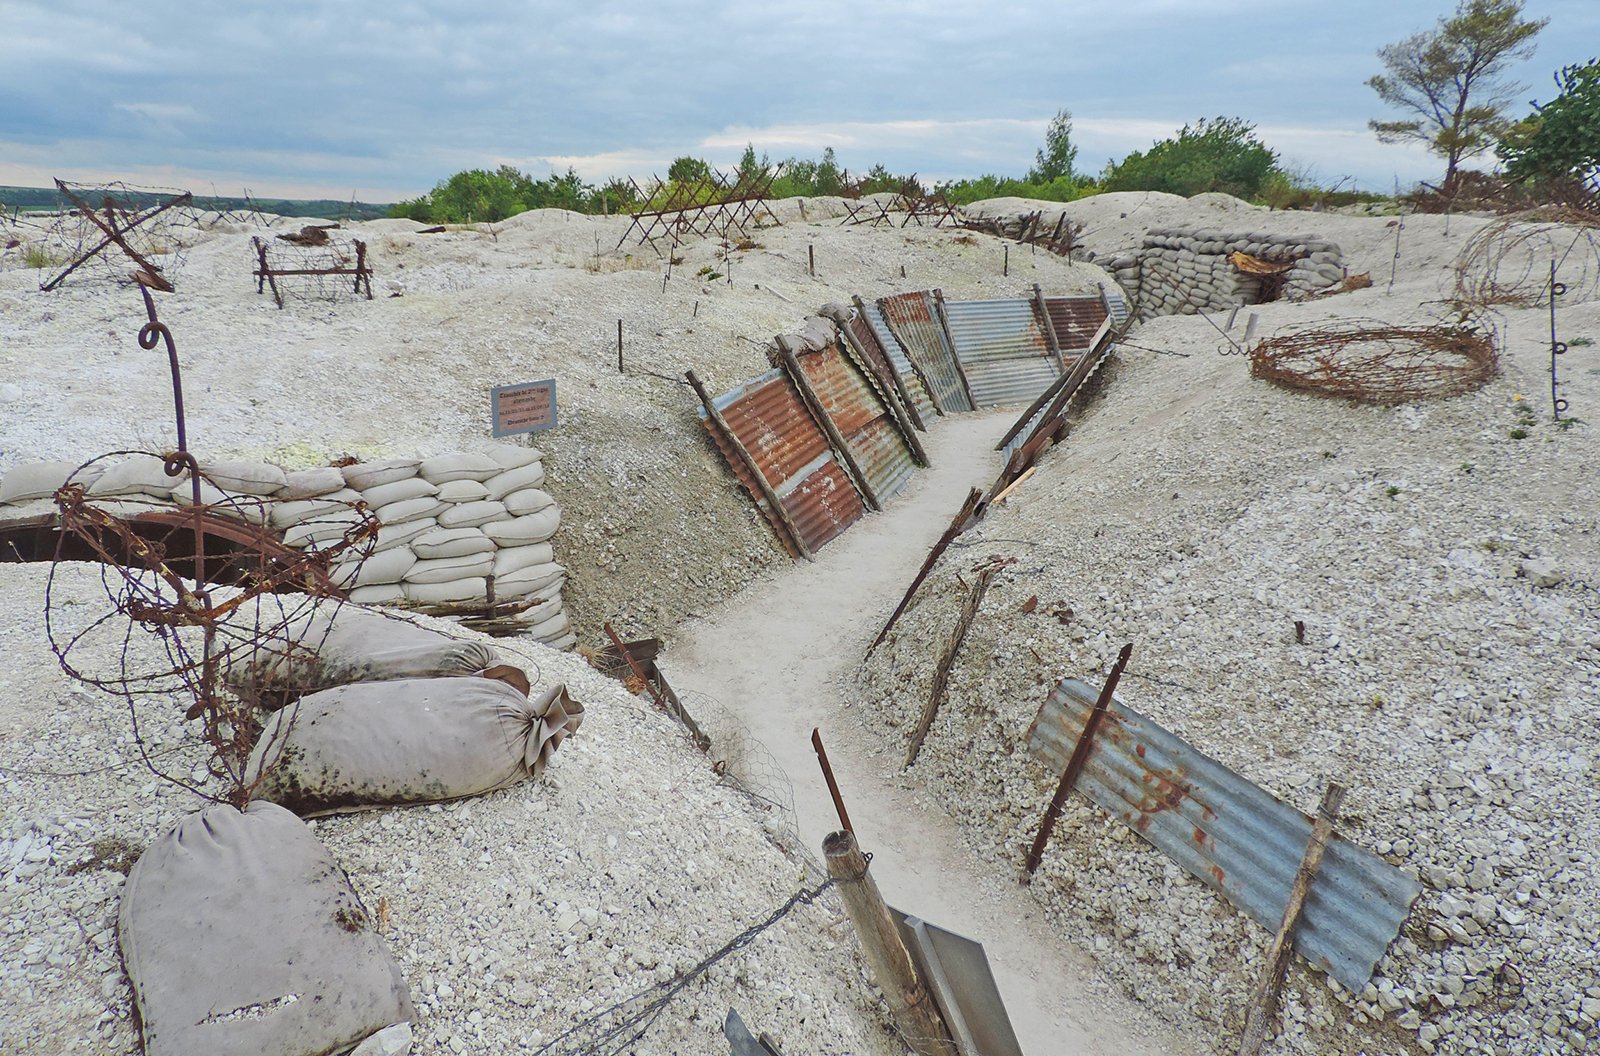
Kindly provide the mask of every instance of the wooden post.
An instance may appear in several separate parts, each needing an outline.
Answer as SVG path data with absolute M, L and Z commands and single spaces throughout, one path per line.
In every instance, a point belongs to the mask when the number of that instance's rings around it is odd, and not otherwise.
M 1096 731 L 1110 703 L 1122 673 L 1131 655 L 1132 643 L 1127 643 L 1122 649 L 1093 708 L 1085 720 L 1085 725 L 1055 793 L 1042 820 L 1039 832 L 1028 854 L 1020 880 L 1024 885 L 1030 881 L 1042 859 L 1043 852 L 1061 812 L 1067 794 L 1072 790 L 1092 748 Z
M 848 476 L 871 510 L 877 511 L 883 508 L 865 475 L 856 462 L 842 435 L 801 368 L 795 354 L 784 336 L 777 336 L 776 345 L 787 374 L 813 417 L 835 450 Z
M 895 922 L 868 871 L 868 863 L 851 832 L 843 831 L 830 834 L 822 843 L 829 875 L 836 883 L 849 918 L 861 944 L 864 957 L 884 995 L 903 1040 L 920 1056 L 957 1056 L 949 1033 L 930 993 L 920 978 Z
M 1258 1056 L 1264 1046 L 1275 1016 L 1279 994 L 1292 952 L 1292 940 L 1306 898 L 1319 867 L 1347 790 L 1338 783 L 1330 782 L 1319 808 L 1302 862 L 1293 881 L 1282 921 L 1267 952 L 1267 958 L 1247 1011 L 1243 1036 L 1239 1050 L 1240 1056 Z
M 1003 246 L 1004 248 L 1003 276 L 1008 276 L 1009 272 L 1009 242 Z
M 808 244 L 808 271 L 811 277 L 815 277 L 815 261 L 814 244 Z
M 1047 304 L 1039 284 L 1033 283 L 1034 304 L 1043 324 L 1042 328 L 1045 335 L 1050 353 L 1056 362 L 1060 373 L 1066 373 L 1066 367 L 1057 332 L 1047 308 Z
M 623 319 L 617 319 L 617 365 L 619 374 L 624 373 L 623 344 Z
M 796 552 L 810 561 L 813 556 L 794 522 L 782 505 L 772 487 L 763 474 L 759 465 L 717 409 L 702 382 L 698 379 L 693 370 L 688 370 L 685 375 L 706 408 L 708 416 L 742 460 L 768 504 L 774 516 L 785 528 Z
M 944 411 L 934 393 L 933 388 L 920 366 L 904 347 L 904 343 L 899 341 L 898 335 L 894 334 L 894 328 L 885 315 L 885 322 L 890 332 L 891 338 L 902 344 L 902 351 L 908 364 L 921 385 L 936 413 L 943 417 Z M 916 417 L 919 428 L 926 430 L 926 425 L 917 413 L 908 393 L 906 403 Z M 865 318 L 866 310 L 862 298 L 858 295 L 854 295 L 852 299 L 859 313 Z
M 946 696 L 950 672 L 992 578 L 1000 566 L 992 563 L 981 570 L 936 667 L 930 694 L 918 723 L 911 736 L 904 765 L 907 769 L 914 764 L 929 730 Z
M 981 489 L 973 488 L 947 529 L 931 549 L 921 568 L 892 614 L 869 647 L 869 652 L 882 642 L 908 606 L 918 589 L 949 545 L 964 529 L 968 520 L 972 518 L 982 497 Z
M 969 381 L 963 368 L 953 340 L 953 335 L 950 329 L 944 296 L 941 289 L 934 289 L 936 315 L 950 358 L 967 396 L 970 408 L 977 409 L 977 404 L 973 396 Z
M 844 324 L 839 326 L 842 337 L 841 351 L 870 380 L 875 381 L 883 396 L 883 404 L 893 426 L 907 446 L 916 464 L 925 467 L 930 465 L 928 457 L 915 433 L 911 417 L 915 415 L 915 408 L 909 404 L 899 378 L 891 370 L 885 371 L 863 346 L 848 324 Z

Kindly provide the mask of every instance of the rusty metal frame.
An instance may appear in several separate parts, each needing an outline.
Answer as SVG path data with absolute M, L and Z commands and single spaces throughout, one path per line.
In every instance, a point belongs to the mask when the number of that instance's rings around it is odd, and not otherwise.
M 649 244 L 659 255 L 663 255 L 657 240 L 668 239 L 674 249 L 686 236 L 703 237 L 715 234 L 725 237 L 731 230 L 743 234 L 770 197 L 772 185 L 782 172 L 782 163 L 774 166 L 764 166 L 751 174 L 734 171 L 725 176 L 714 169 L 690 182 L 680 183 L 654 178 L 648 191 L 630 177 L 628 183 L 634 199 L 647 205 L 666 188 L 666 197 L 653 208 L 646 208 L 630 214 L 631 222 L 618 241 L 617 249 L 634 236 L 638 245 Z
M 269 284 L 278 309 L 283 309 L 285 301 L 276 279 L 284 277 L 310 277 L 349 276 L 353 278 L 352 292 L 358 294 L 364 292 L 367 300 L 373 300 L 371 281 L 373 271 L 367 261 L 367 246 L 363 240 L 352 239 L 350 244 L 355 249 L 355 262 L 353 266 L 336 265 L 322 268 L 301 267 L 297 268 L 274 267 L 269 261 L 268 254 L 269 243 L 257 236 L 252 236 L 251 241 L 257 256 L 257 266 L 251 275 L 257 279 L 258 296 Z M 331 240 L 325 244 L 312 248 L 327 248 L 343 256 L 344 244 Z
M 174 291 L 170 281 L 163 276 L 161 267 L 153 263 L 127 243 L 126 236 L 155 217 L 177 207 L 193 204 L 193 193 L 184 190 L 145 210 L 118 210 L 113 199 L 107 196 L 105 219 L 83 198 L 73 192 L 63 180 L 56 178 L 54 182 L 59 192 L 73 204 L 74 208 L 102 232 L 103 237 L 89 249 L 82 252 L 59 273 L 39 287 L 42 293 L 57 287 L 71 274 L 112 245 L 116 245 L 150 280 L 140 283 L 164 292 Z

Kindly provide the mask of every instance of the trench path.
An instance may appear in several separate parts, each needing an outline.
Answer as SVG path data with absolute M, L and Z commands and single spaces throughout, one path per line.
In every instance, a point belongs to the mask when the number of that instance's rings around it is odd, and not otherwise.
M 759 580 L 703 617 L 684 623 L 659 663 L 693 715 L 697 696 L 707 695 L 760 739 L 792 782 L 799 835 L 819 860 L 822 838 L 840 826 L 809 740 L 812 727 L 819 727 L 861 846 L 876 855 L 871 869 L 887 901 L 903 910 L 983 943 L 1017 1035 L 1027 1056 L 1184 1056 L 1210 1048 L 1162 1021 L 1100 979 L 1089 957 L 1054 933 L 1039 904 L 1008 869 L 982 861 L 966 844 L 954 820 L 902 775 L 903 745 L 882 743 L 844 703 L 867 647 L 972 485 L 988 486 L 1001 467 L 994 445 L 1015 417 L 1014 411 L 945 417 L 923 438 L 934 466 L 918 471 L 907 490 L 827 545 L 812 562 L 801 561 Z

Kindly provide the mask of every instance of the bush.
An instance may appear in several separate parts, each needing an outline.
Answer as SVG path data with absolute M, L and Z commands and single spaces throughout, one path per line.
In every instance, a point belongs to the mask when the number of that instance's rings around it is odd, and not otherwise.
M 1141 190 L 1160 191 L 1188 197 L 1205 192 L 1222 192 L 1249 199 L 1260 197 L 1270 176 L 1279 171 L 1277 154 L 1255 137 L 1253 125 L 1239 118 L 1216 117 L 1185 126 L 1175 138 L 1157 142 L 1146 152 L 1135 152 L 1108 166 L 1101 188 L 1107 191 Z

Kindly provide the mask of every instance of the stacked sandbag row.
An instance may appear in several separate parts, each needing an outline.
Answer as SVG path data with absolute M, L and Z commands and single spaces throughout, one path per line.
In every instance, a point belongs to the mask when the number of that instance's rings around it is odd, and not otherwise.
M 1289 265 L 1281 277 L 1281 296 L 1286 299 L 1300 298 L 1338 284 L 1345 276 L 1340 246 L 1311 234 L 1227 233 L 1208 229 L 1150 228 L 1138 251 L 1116 254 L 1104 263 L 1137 304 L 1140 319 L 1173 314 L 1190 314 L 1261 302 L 1263 277 L 1239 269 L 1229 257 L 1236 252 L 1266 263 Z
M 335 578 L 357 604 L 408 604 L 428 610 L 501 602 L 532 603 L 520 616 L 530 638 L 564 650 L 577 642 L 561 598 L 567 571 L 555 561 L 551 540 L 560 524 L 560 507 L 545 490 L 541 453 L 535 449 L 497 444 L 489 450 L 289 471 L 270 463 L 234 460 L 202 463 L 201 500 L 223 514 L 280 532 L 286 545 L 300 549 L 333 544 L 361 519 L 352 504 L 364 500 L 381 525 L 373 551 L 364 562 L 353 558 L 335 564 Z M 121 512 L 140 512 L 131 502 L 193 502 L 192 480 L 168 476 L 160 458 L 137 454 L 112 464 L 96 463 L 75 477 L 96 504 L 131 500 Z M 0 483 L 0 499 L 29 512 L 50 510 L 50 497 L 77 465 L 54 462 L 15 466 Z

